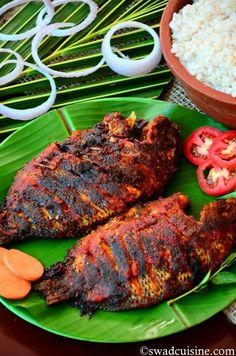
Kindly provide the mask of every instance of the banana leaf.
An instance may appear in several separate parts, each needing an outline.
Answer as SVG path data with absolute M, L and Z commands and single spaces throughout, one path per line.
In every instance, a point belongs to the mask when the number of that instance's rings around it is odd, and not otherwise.
M 93 23 L 81 32 L 69 37 L 46 37 L 41 45 L 39 53 L 44 62 L 52 68 L 61 71 L 71 71 L 84 69 L 96 65 L 101 59 L 101 44 L 106 33 L 112 26 L 121 21 L 136 20 L 150 25 L 158 32 L 162 13 L 168 0 L 124 0 L 120 1 L 112 0 L 96 0 L 99 10 L 97 17 Z M 171 74 L 163 60 L 158 67 L 150 74 L 134 78 L 123 77 L 115 73 L 105 64 L 97 71 L 89 76 L 78 78 L 55 78 L 57 86 L 58 93 L 54 108 L 58 108 L 70 104 L 98 98 L 123 96 L 138 96 L 148 98 L 158 97 L 171 79 Z M 46 78 L 33 70 L 27 68 L 19 78 L 6 86 L 0 88 L 0 102 L 13 108 L 22 109 L 37 106 L 47 99 L 49 92 L 49 84 Z M 0 22 L 0 32 L 7 33 L 20 33 L 34 27 L 36 18 L 42 6 L 42 1 L 30 1 L 22 6 L 11 10 L 1 17 L 7 21 Z M 124 54 L 136 59 L 147 55 L 152 50 L 153 40 L 147 32 L 137 29 L 131 29 L 117 32 L 113 37 L 112 44 L 121 50 Z M 70 3 L 57 7 L 53 22 L 69 21 L 78 24 L 88 15 L 88 5 L 81 3 Z M 26 61 L 32 61 L 31 50 L 31 39 L 14 42 L 0 42 L 0 47 L 17 50 Z M 24 122 L 10 120 L 0 115 L 0 141 L 8 135 L 23 126 Z M 12 64 L 1 68 L 1 76 L 12 70 Z M 4 60 L 10 56 L 1 54 L 0 61 Z M 0 6 L 9 1 L 7 0 L 0 0 Z
M 90 320 L 85 316 L 81 318 L 78 310 L 65 303 L 47 308 L 44 298 L 39 294 L 33 291 L 26 299 L 19 301 L 7 301 L 2 298 L 1 302 L 14 313 L 31 323 L 51 332 L 71 338 L 101 342 L 128 342 L 146 340 L 160 337 L 181 331 L 200 323 L 214 315 L 235 300 L 236 292 L 236 284 L 232 275 L 236 273 L 235 262 L 230 266 L 225 262 L 224 266 L 230 274 L 230 284 L 228 278 L 226 283 L 224 278 L 216 279 L 216 275 L 213 283 L 208 283 L 203 289 L 198 287 L 198 292 L 193 292 L 171 303 L 165 302 L 150 308 L 131 311 L 113 312 L 97 311 Z M 84 102 L 51 112 L 29 123 L 8 137 L 0 146 L 0 198 L 3 200 L 17 170 L 38 153 L 49 143 L 67 137 L 73 130 L 91 127 L 102 119 L 105 114 L 112 111 L 120 111 L 125 115 L 129 115 L 131 111 L 135 111 L 137 116 L 150 120 L 160 113 L 168 116 L 179 125 L 183 141 L 195 128 L 205 125 L 210 125 L 224 130 L 224 127 L 214 122 L 210 118 L 195 111 L 170 103 L 148 99 L 138 98 L 115 98 Z M 192 203 L 191 212 L 195 217 L 199 217 L 199 212 L 203 205 L 213 200 L 210 196 L 205 195 L 198 186 L 196 178 L 196 168 L 186 161 L 183 157 L 178 170 L 174 178 L 165 193 L 166 197 L 173 192 L 180 191 L 188 195 Z M 76 242 L 76 238 L 71 240 L 49 241 L 41 239 L 14 245 L 23 251 L 27 252 L 41 260 L 46 267 L 64 258 L 66 251 Z M 235 259 L 235 254 L 231 254 L 231 262 Z

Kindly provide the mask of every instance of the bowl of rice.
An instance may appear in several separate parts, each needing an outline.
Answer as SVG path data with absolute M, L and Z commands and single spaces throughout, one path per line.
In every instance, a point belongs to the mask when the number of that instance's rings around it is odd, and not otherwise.
M 160 35 L 163 53 L 166 61 L 170 69 L 174 75 L 181 83 L 190 99 L 203 111 L 217 121 L 231 128 L 236 128 L 236 0 L 196 0 L 192 1 L 184 0 L 169 0 L 162 17 L 160 31 Z

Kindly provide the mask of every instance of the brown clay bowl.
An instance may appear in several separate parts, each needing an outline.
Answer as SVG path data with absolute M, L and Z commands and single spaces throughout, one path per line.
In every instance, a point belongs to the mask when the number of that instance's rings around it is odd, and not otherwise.
M 190 99 L 205 113 L 226 126 L 232 128 L 236 128 L 236 98 L 213 89 L 204 84 L 199 81 L 187 71 L 176 56 L 171 53 L 172 40 L 171 35 L 171 30 L 169 26 L 174 12 L 179 12 L 180 9 L 187 4 L 191 3 L 191 1 L 185 0 L 169 0 L 169 1 L 165 9 L 161 20 L 160 33 L 160 37 L 162 46 L 163 54 L 167 63 L 167 64 L 174 75 L 181 83 Z

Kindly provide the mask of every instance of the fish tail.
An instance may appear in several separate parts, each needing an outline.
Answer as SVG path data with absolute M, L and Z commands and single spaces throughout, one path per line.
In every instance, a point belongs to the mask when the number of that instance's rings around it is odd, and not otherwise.
M 34 285 L 34 289 L 41 292 L 45 296 L 48 306 L 68 299 L 72 297 L 66 276 L 65 271 L 65 263 L 59 262 L 54 265 L 47 270 L 46 271 L 42 279 Z
M 201 222 L 205 225 L 214 228 L 218 226 L 222 228 L 227 225 L 231 225 L 234 231 L 236 231 L 236 199 L 232 198 L 227 198 L 229 199 L 223 199 L 217 200 L 204 207 L 201 213 Z M 235 243 L 236 241 L 236 234 L 235 232 L 234 237 Z

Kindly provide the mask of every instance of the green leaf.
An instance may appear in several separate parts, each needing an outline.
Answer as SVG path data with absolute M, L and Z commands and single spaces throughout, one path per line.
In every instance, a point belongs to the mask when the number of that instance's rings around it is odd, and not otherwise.
M 231 273 L 233 272 L 224 271 L 226 272 L 222 272 L 213 277 L 211 281 L 212 283 L 218 285 L 227 284 L 236 283 L 236 273 Z
M 19 301 L 8 301 L 0 299 L 4 305 L 22 318 L 42 328 L 54 333 L 72 338 L 102 342 L 126 342 L 146 340 L 169 335 L 200 323 L 217 313 L 235 300 L 236 290 L 236 283 L 222 284 L 205 283 L 210 278 L 208 273 L 200 285 L 207 287 L 199 289 L 198 293 L 187 293 L 184 298 L 179 299 L 169 305 L 166 301 L 147 309 L 118 312 L 97 311 L 91 319 L 80 317 L 78 310 L 65 303 L 47 308 L 44 298 L 39 294 L 32 292 L 26 299 Z M 16 172 L 20 168 L 36 154 L 42 150 L 48 143 L 65 138 L 73 130 L 91 127 L 102 119 L 105 114 L 112 111 L 120 111 L 125 115 L 129 115 L 131 111 L 135 111 L 137 116 L 151 121 L 156 115 L 161 114 L 171 117 L 179 126 L 183 140 L 196 128 L 205 125 L 209 125 L 223 129 L 221 125 L 217 124 L 206 116 L 194 111 L 179 106 L 175 104 L 148 99 L 123 97 L 125 98 L 102 99 L 89 102 L 81 102 L 68 107 L 53 111 L 29 123 L 8 137 L 0 146 L 0 198 L 4 198 Z M 189 196 L 192 204 L 191 213 L 197 217 L 204 204 L 211 202 L 213 198 L 204 194 L 198 186 L 196 176 L 196 168 L 183 158 L 178 170 L 165 193 L 166 197 L 173 192 L 181 191 Z M 15 246 L 21 250 L 27 252 L 41 260 L 46 267 L 64 258 L 67 250 L 72 247 L 76 239 L 70 240 L 42 240 L 28 241 Z M 225 261 L 219 269 L 226 268 L 228 273 L 236 273 L 236 266 L 234 260 L 235 253 L 232 253 Z
M 225 199 L 232 197 L 230 198 L 236 198 L 236 191 L 233 192 L 231 192 L 231 193 L 224 196 L 222 197 Z
M 105 34 L 113 25 L 121 21 L 134 20 L 140 21 L 150 25 L 158 32 L 162 13 L 168 0 L 124 0 L 120 1 L 112 0 L 96 0 L 99 10 L 97 17 L 93 23 L 81 32 L 69 37 L 46 37 L 42 42 L 39 53 L 44 62 L 51 68 L 63 71 L 71 71 L 85 69 L 95 65 L 101 60 L 101 44 Z M 148 98 L 158 97 L 173 76 L 163 61 L 151 74 L 136 78 L 123 77 L 115 73 L 105 65 L 93 74 L 79 78 L 55 78 L 58 90 L 57 98 L 53 108 L 58 108 L 70 104 L 99 98 L 121 96 L 138 96 Z M 47 80 L 41 75 L 30 69 L 26 69 L 20 77 L 7 86 L 0 88 L 1 103 L 17 109 L 22 109 L 39 105 L 49 96 L 49 86 Z M 114 35 L 111 43 L 117 47 L 132 58 L 139 58 L 149 54 L 153 46 L 153 40 L 144 30 L 130 29 L 130 31 L 120 31 Z M 37 16 L 42 6 L 42 2 L 36 2 L 32 1 L 11 12 L 11 16 L 6 14 L 9 18 L 0 29 L 4 33 L 19 33 L 34 27 Z M 69 3 L 57 7 L 53 22 L 70 22 L 79 23 L 88 15 L 88 5 L 81 3 Z M 31 50 L 31 38 L 22 41 L 12 42 L 0 42 L 0 47 L 17 50 L 27 61 L 32 61 Z M 25 122 L 13 122 L 9 119 L 0 116 L 0 142 L 8 134 L 25 125 Z M 1 68 L 1 75 L 5 74 L 13 67 L 12 65 Z M 10 56 L 1 54 L 0 60 L 4 60 Z
M 230 254 L 221 265 L 219 269 L 211 276 L 211 280 L 212 280 L 223 270 L 229 267 L 234 264 L 235 264 L 236 260 L 236 252 L 234 252 Z

